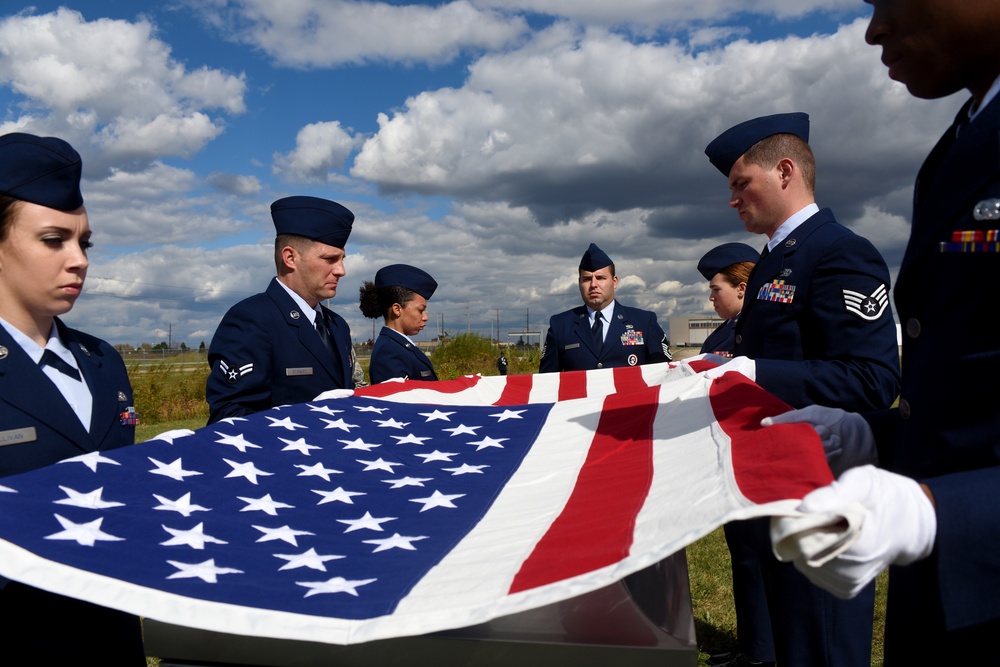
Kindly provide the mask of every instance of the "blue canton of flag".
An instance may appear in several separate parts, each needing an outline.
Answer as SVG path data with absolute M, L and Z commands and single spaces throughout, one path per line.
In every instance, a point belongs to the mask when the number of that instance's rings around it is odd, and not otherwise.
M 0 524 L 7 540 L 44 558 L 59 560 L 74 568 L 122 580 L 147 589 L 214 602 L 348 619 L 366 619 L 390 613 L 407 591 L 476 525 L 522 460 L 550 410 L 548 403 L 507 408 L 410 405 L 354 397 L 278 408 L 244 418 L 231 418 L 170 442 L 156 439 L 140 446 L 78 456 L 30 475 L 6 478 L 0 488 Z

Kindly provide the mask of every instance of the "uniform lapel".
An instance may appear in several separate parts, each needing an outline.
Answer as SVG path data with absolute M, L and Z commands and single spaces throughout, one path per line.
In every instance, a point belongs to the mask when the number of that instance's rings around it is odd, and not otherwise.
M 574 324 L 574 331 L 577 338 L 581 345 L 585 346 L 598 360 L 601 356 L 601 350 L 596 345 L 592 332 L 587 308 L 584 305 L 577 313 L 577 317 Z
M 55 385 L 10 336 L 4 328 L 0 326 L 0 345 L 8 351 L 0 361 L 0 399 L 15 409 L 59 432 L 83 452 L 95 450 L 95 441 L 87 431 Z
M 338 377 L 333 361 L 318 335 L 307 314 L 302 312 L 300 307 L 288 294 L 275 278 L 269 285 L 266 292 L 280 312 L 287 326 L 293 329 L 302 347 L 315 357 L 316 361 L 326 372 L 330 377 Z

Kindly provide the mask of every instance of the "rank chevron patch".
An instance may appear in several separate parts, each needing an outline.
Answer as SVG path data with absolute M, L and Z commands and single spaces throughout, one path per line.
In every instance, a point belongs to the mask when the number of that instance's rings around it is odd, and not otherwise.
M 842 290 L 846 310 L 864 320 L 869 321 L 875 321 L 881 316 L 887 307 L 889 302 L 888 293 L 883 283 L 869 296 L 846 288 Z

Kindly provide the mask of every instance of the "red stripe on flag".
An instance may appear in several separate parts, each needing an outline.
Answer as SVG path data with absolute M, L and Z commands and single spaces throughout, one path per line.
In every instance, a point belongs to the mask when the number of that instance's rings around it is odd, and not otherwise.
M 710 389 L 711 405 L 718 424 L 731 440 L 731 455 L 735 480 L 740 490 L 747 499 L 757 504 L 792 498 L 801 498 L 814 489 L 830 484 L 834 479 L 827 463 L 820 439 L 813 428 L 805 424 L 794 424 L 760 427 L 760 419 L 788 411 L 792 408 L 737 372 L 729 372 L 714 380 Z
M 585 463 L 579 474 L 575 487 L 562 511 L 522 565 L 511 586 L 510 593 L 526 590 L 598 569 L 616 563 L 628 554 L 632 543 L 634 524 L 652 483 L 652 428 L 658 405 L 659 387 L 605 397 L 601 417 Z
M 402 382 L 387 382 L 356 389 L 354 395 L 377 398 L 382 398 L 403 392 L 407 392 L 416 389 L 426 389 L 445 394 L 455 394 L 475 386 L 482 378 L 478 375 L 465 376 L 451 380 L 430 382 L 415 380 L 406 380 Z
M 580 398 L 585 398 L 587 395 L 587 379 L 588 371 L 568 371 L 559 373 L 558 401 L 569 400 Z
M 630 392 L 645 388 L 648 386 L 643 377 L 642 370 L 640 366 L 615 367 L 613 371 L 614 384 L 617 392 Z
M 509 375 L 507 377 L 503 392 L 498 400 L 493 404 L 498 406 L 511 405 L 521 405 L 528 404 L 531 392 L 533 375 Z

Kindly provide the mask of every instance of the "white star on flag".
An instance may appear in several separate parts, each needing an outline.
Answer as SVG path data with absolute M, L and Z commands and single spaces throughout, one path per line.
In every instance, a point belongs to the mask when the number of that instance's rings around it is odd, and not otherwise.
M 324 498 L 317 504 L 320 505 L 331 502 L 342 502 L 348 504 L 353 504 L 352 497 L 367 495 L 363 492 L 353 492 L 344 490 L 341 486 L 333 491 L 311 490 Z
M 445 495 L 436 490 L 430 497 L 411 499 L 410 502 L 421 503 L 424 505 L 419 512 L 423 512 L 438 507 L 457 508 L 451 501 L 462 497 L 466 494 L 459 494 Z
M 450 432 L 453 437 L 459 435 L 467 434 L 470 435 L 477 435 L 476 430 L 483 427 L 477 426 L 472 427 L 462 424 L 456 427 L 443 429 L 446 432 Z
M 482 469 L 490 467 L 486 464 L 480 465 L 463 464 L 459 467 L 455 468 L 444 468 L 445 472 L 450 472 L 454 475 L 460 475 L 473 473 L 478 474 L 482 474 Z
M 264 542 L 278 540 L 286 542 L 294 546 L 298 546 L 296 538 L 303 535 L 313 535 L 316 534 L 308 531 L 296 530 L 286 525 L 278 528 L 270 528 L 254 525 L 253 528 L 264 533 L 264 536 L 258 539 L 257 542 Z
M 368 529 L 383 532 L 381 524 L 389 521 L 396 520 L 398 517 L 391 517 L 375 518 L 367 510 L 361 518 L 353 520 L 338 519 L 337 521 L 349 526 L 344 532 L 346 534 L 357 530 Z
M 497 439 L 487 436 L 481 440 L 465 443 L 469 445 L 477 445 L 477 451 L 490 447 L 503 448 L 502 442 L 509 440 L 506 438 L 501 438 Z
M 164 546 L 178 546 L 183 545 L 198 550 L 204 549 L 206 543 L 221 544 L 227 544 L 227 542 L 204 533 L 204 523 L 199 523 L 193 528 L 188 530 L 174 529 L 161 524 L 162 528 L 175 537 L 159 543 Z
M 380 444 L 364 442 L 360 437 L 352 441 L 344 440 L 338 440 L 338 442 L 345 444 L 344 450 L 356 449 L 365 451 L 369 451 L 374 448 L 381 446 Z
M 230 465 L 233 469 L 230 473 L 226 475 L 226 478 L 244 477 L 253 484 L 258 484 L 257 476 L 270 476 L 275 474 L 258 469 L 252 461 L 244 463 L 238 463 L 227 459 L 223 459 L 226 463 Z
M 425 440 L 433 439 L 430 437 L 419 437 L 413 434 L 409 434 L 405 436 L 389 436 L 397 440 L 397 445 L 410 444 L 423 445 Z
M 347 593 L 356 597 L 358 596 L 357 587 L 373 583 L 377 579 L 353 580 L 348 580 L 341 577 L 335 577 L 324 582 L 296 582 L 296 584 L 310 589 L 304 596 L 309 597 L 313 595 L 327 593 Z
M 314 548 L 311 548 L 300 554 L 274 554 L 275 557 L 289 561 L 280 567 L 278 571 L 294 569 L 305 567 L 325 572 L 326 570 L 324 563 L 331 560 L 342 559 L 346 556 L 338 555 L 319 555 Z
M 184 477 L 200 475 L 203 473 L 196 471 L 191 471 L 183 469 L 181 457 L 169 464 L 164 463 L 150 457 L 149 459 L 157 468 L 147 471 L 153 474 L 169 477 L 178 481 L 183 481 Z
M 54 516 L 62 526 L 63 530 L 48 536 L 44 539 L 57 540 L 67 540 L 74 541 L 84 546 L 94 546 L 97 541 L 120 541 L 124 539 L 101 531 L 103 517 L 86 523 L 77 524 L 55 513 Z
M 303 471 L 297 475 L 299 476 L 318 476 L 329 482 L 331 474 L 342 474 L 342 471 L 334 469 L 328 469 L 321 463 L 316 463 L 315 465 L 309 466 L 301 464 L 296 464 L 295 467 L 300 469 Z
M 526 410 L 514 410 L 506 409 L 501 413 L 497 413 L 489 415 L 489 416 L 498 418 L 498 422 L 502 422 L 509 419 L 522 419 L 521 414 Z
M 59 488 L 67 494 L 67 498 L 54 501 L 57 504 L 61 504 L 92 509 L 103 509 L 124 506 L 124 503 L 102 500 L 103 487 L 99 488 L 87 493 L 81 493 L 67 487 L 61 486 Z
M 200 563 L 190 564 L 167 560 L 169 564 L 181 570 L 170 575 L 166 579 L 193 578 L 199 578 L 208 583 L 214 584 L 218 582 L 217 575 L 222 574 L 243 574 L 241 570 L 231 568 L 217 567 L 213 558 Z
M 196 504 L 191 504 L 191 493 L 188 492 L 176 500 L 172 500 L 160 495 L 152 494 L 161 504 L 152 508 L 155 510 L 174 511 L 179 513 L 188 518 L 194 511 L 211 511 L 207 508 Z
M 101 452 L 97 451 L 89 453 L 65 459 L 58 461 L 58 464 L 77 462 L 82 463 L 88 467 L 92 472 L 96 472 L 98 464 L 103 463 L 115 465 L 121 465 L 113 459 L 103 456 Z
M 267 418 L 272 422 L 269 427 L 277 427 L 284 428 L 290 431 L 307 428 L 306 426 L 293 422 L 289 416 L 282 419 L 277 419 L 269 416 Z
M 401 429 L 409 425 L 409 422 L 400 422 L 394 419 L 395 418 L 391 418 L 387 420 L 373 420 L 381 428 L 390 428 Z
M 325 429 L 339 429 L 349 433 L 351 428 L 359 428 L 360 426 L 356 424 L 348 424 L 342 418 L 335 420 L 322 419 L 322 421 L 326 423 Z
M 432 480 L 434 478 L 415 478 L 407 476 L 405 477 L 393 480 L 381 480 L 385 483 L 392 485 L 390 488 L 396 489 L 408 486 L 415 486 L 422 487 L 424 482 Z
M 307 404 L 311 412 L 318 412 L 333 416 L 340 413 L 342 413 L 345 411 L 334 409 L 327 405 L 317 405 Z
M 436 409 L 432 412 L 428 413 L 418 413 L 419 415 L 427 418 L 426 422 L 429 422 L 437 420 L 450 421 L 449 417 L 455 413 L 454 411 L 448 412 L 443 412 Z
M 322 449 L 320 447 L 308 444 L 304 438 L 293 441 L 282 438 L 277 438 L 282 442 L 286 443 L 287 446 L 282 449 L 282 451 L 298 451 L 306 456 L 310 456 L 310 450 Z
M 266 494 L 262 497 L 256 499 L 252 498 L 240 497 L 237 498 L 247 503 L 247 506 L 241 509 L 240 512 L 255 511 L 262 511 L 272 516 L 277 516 L 277 509 L 289 509 L 295 507 L 292 505 L 276 501 L 272 499 L 270 494 Z
M 428 463 L 436 461 L 452 462 L 452 457 L 457 456 L 459 453 L 450 452 L 443 452 L 436 450 L 434 452 L 427 454 L 417 454 L 414 456 L 424 459 L 424 463 Z
M 367 540 L 363 540 L 364 543 L 377 545 L 377 548 L 371 553 L 375 553 L 396 548 L 413 551 L 417 549 L 412 544 L 413 541 L 427 539 L 427 536 L 402 536 L 396 532 L 394 535 L 388 538 Z
M 260 446 L 247 441 L 242 433 L 235 435 L 229 435 L 219 432 L 215 432 L 221 439 L 214 441 L 217 443 L 232 446 L 239 450 L 242 453 L 246 453 L 248 448 L 259 449 Z
M 373 461 L 361 460 L 356 461 L 365 465 L 366 466 L 362 471 L 383 470 L 392 473 L 393 471 L 393 466 L 399 466 L 403 463 L 391 462 L 386 461 L 380 457 L 379 459 Z

